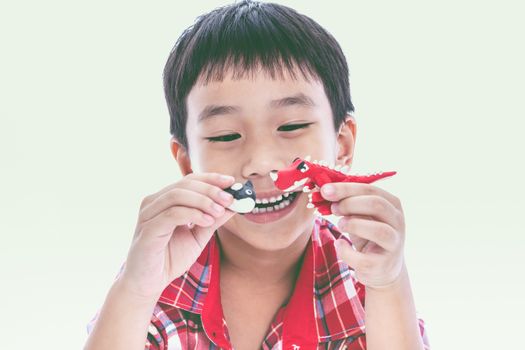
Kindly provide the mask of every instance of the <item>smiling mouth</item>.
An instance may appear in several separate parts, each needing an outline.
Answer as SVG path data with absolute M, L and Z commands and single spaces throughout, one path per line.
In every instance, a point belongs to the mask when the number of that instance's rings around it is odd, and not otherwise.
M 269 203 L 256 203 L 255 208 L 250 212 L 253 214 L 269 212 L 275 211 L 279 211 L 287 207 L 293 203 L 297 196 L 298 196 L 299 192 L 291 192 L 286 198 L 284 195 L 282 199 L 275 202 Z

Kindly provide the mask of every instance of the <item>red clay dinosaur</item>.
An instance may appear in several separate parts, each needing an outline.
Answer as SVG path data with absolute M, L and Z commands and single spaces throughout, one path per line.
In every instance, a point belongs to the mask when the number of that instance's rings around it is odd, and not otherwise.
M 292 165 L 277 172 L 271 172 L 270 175 L 276 186 L 287 193 L 295 190 L 302 186 L 304 192 L 314 191 L 309 194 L 309 199 L 308 208 L 316 207 L 319 213 L 323 215 L 331 215 L 331 201 L 325 200 L 322 196 L 319 191 L 322 186 L 327 183 L 338 182 L 347 182 L 370 183 L 389 176 L 395 175 L 397 171 L 382 172 L 363 175 L 349 175 L 349 167 L 345 166 L 341 167 L 339 166 L 331 167 L 324 161 L 315 161 L 310 162 L 310 156 L 306 156 L 304 160 L 298 157 L 294 159 Z

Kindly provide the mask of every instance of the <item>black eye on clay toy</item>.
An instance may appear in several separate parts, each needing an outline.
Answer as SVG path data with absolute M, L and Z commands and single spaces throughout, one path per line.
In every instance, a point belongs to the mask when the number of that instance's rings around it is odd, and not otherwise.
M 255 202 L 256 196 L 252 183 L 249 179 L 244 185 L 242 183 L 238 182 L 232 185 L 231 187 L 223 189 L 225 191 L 229 193 L 234 197 L 234 202 L 227 208 L 236 212 L 242 214 L 251 212 L 255 208 L 256 200 Z

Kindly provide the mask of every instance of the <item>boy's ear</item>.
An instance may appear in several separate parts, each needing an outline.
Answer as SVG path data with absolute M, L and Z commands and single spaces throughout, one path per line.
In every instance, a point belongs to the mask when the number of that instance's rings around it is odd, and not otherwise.
M 183 176 L 185 176 L 193 172 L 191 168 L 191 162 L 187 151 L 184 146 L 179 143 L 173 136 L 170 141 L 170 145 L 171 151 L 179 166 L 179 168 Z
M 337 147 L 338 151 L 337 158 L 337 163 L 350 166 L 352 162 L 355 147 L 356 133 L 356 122 L 354 116 L 350 114 L 347 114 L 345 120 L 341 125 L 338 132 L 337 139 Z

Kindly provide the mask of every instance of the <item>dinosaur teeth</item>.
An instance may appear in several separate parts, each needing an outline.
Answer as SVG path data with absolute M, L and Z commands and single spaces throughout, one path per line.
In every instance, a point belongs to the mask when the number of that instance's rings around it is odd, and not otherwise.
M 337 164 L 334 169 L 334 170 L 339 171 L 340 171 L 341 167 L 341 165 L 339 164 Z

